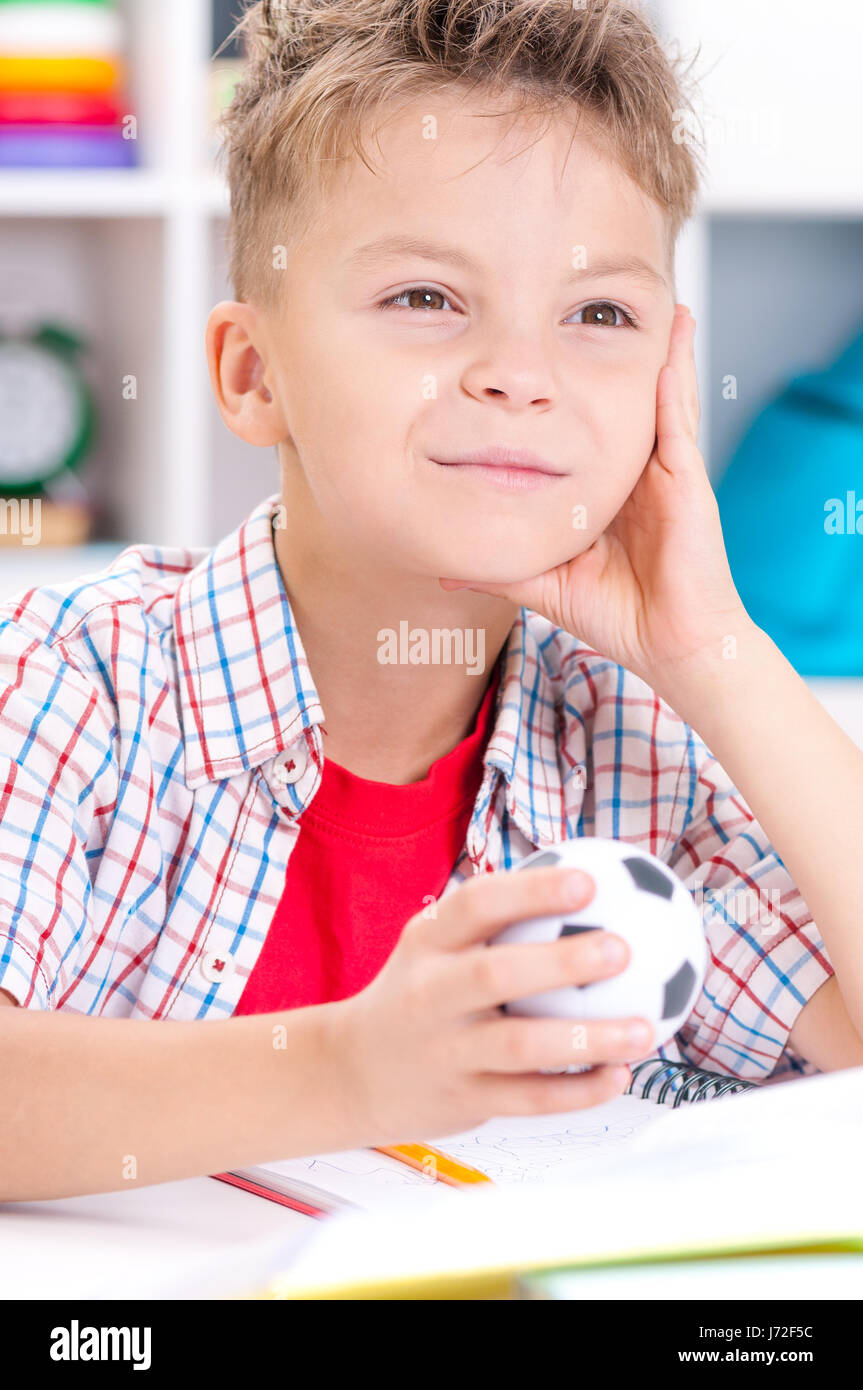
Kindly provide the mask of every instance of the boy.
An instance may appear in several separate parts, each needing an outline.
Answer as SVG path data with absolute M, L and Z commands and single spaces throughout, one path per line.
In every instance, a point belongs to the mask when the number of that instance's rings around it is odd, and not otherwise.
M 2 608 L 1 1040 L 5 1055 L 0 1199 L 45 1198 L 152 1183 L 306 1153 L 443 1136 L 497 1115 L 557 1112 L 604 1102 L 630 1083 L 625 1063 L 652 1054 L 638 1018 L 588 1024 L 504 1017 L 498 1005 L 521 994 L 598 979 L 626 965 L 609 933 L 486 950 L 508 921 L 590 902 L 592 882 L 549 869 L 503 875 L 536 847 L 581 834 L 617 836 L 660 854 L 702 898 L 711 965 L 693 1013 L 662 1056 L 757 1080 L 863 1063 L 863 955 L 857 942 L 853 877 L 863 760 L 740 606 L 727 568 L 712 494 L 697 449 L 691 319 L 675 308 L 672 250 L 697 191 L 694 157 L 671 133 L 681 97 L 670 66 L 638 12 L 617 4 L 323 0 L 252 6 L 243 19 L 250 67 L 227 116 L 234 300 L 212 310 L 205 335 L 211 381 L 224 422 L 247 442 L 278 448 L 282 487 L 210 553 L 132 546 L 97 579 L 21 594 Z M 782 729 L 803 730 L 820 782 L 803 805 Z M 374 131 L 379 163 L 344 137 Z M 775 850 L 731 779 L 733 775 L 775 839 Z

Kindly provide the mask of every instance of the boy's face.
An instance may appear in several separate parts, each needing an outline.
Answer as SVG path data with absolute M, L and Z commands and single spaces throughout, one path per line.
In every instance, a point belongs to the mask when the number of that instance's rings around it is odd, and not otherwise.
M 656 382 L 666 358 L 675 302 L 661 210 L 579 131 L 563 168 L 572 127 L 555 123 L 528 149 L 537 129 L 481 113 L 493 110 L 446 95 L 422 98 L 383 126 L 373 160 L 385 171 L 376 175 L 355 157 L 336 182 L 320 219 L 288 258 L 280 318 L 267 319 L 268 381 L 282 408 L 287 436 L 282 461 L 313 511 L 303 516 L 321 539 L 403 574 L 506 582 L 533 576 L 586 549 L 616 515 L 642 473 L 654 443 Z M 441 464 L 491 446 L 532 451 L 559 472 L 557 476 L 531 474 L 533 488 L 502 486 L 503 470 L 480 471 Z M 428 249 L 369 249 L 385 236 L 426 244 Z M 434 117 L 437 138 L 424 138 Z M 624 267 L 635 258 L 647 268 Z

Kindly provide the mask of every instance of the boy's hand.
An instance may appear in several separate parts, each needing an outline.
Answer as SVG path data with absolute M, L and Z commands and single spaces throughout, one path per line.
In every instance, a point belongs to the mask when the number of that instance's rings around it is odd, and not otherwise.
M 697 662 L 703 654 L 711 665 L 721 654 L 722 638 L 752 624 L 735 588 L 726 556 L 717 503 L 696 441 L 699 411 L 693 344 L 695 322 L 684 305 L 676 305 L 668 356 L 657 382 L 657 433 L 655 447 L 629 498 L 607 528 L 586 551 L 535 578 L 507 585 L 441 579 L 443 588 L 462 587 L 503 597 L 540 613 L 560 627 L 647 681 L 660 695 L 673 689 L 674 668 Z
M 576 934 L 548 943 L 486 945 L 508 923 L 546 913 L 579 910 L 591 900 L 596 886 L 586 874 L 577 894 L 564 886 L 571 871 L 545 867 L 523 874 L 484 874 L 462 884 L 438 903 L 433 919 L 419 913 L 409 919 L 395 949 L 376 978 L 360 993 L 330 1007 L 339 1079 L 334 1088 L 336 1102 L 347 1108 L 359 1143 L 374 1145 L 429 1139 L 480 1125 L 492 1117 L 564 1112 L 602 1103 L 623 1092 L 632 1078 L 626 1067 L 619 1073 L 609 1064 L 646 1055 L 654 1035 L 650 1023 L 640 1044 L 626 1038 L 623 1027 L 634 1019 L 596 1022 L 512 1017 L 501 1013 L 499 1005 L 545 989 L 584 984 L 619 973 L 630 957 L 625 941 L 604 931 Z M 600 951 L 608 941 L 619 941 L 624 951 L 620 963 L 604 962 Z M 593 1071 L 567 1075 L 541 1075 L 540 1070 L 590 1064 Z

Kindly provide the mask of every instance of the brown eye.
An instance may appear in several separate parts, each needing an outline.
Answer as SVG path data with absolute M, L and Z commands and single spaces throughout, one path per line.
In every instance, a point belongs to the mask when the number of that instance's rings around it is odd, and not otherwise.
M 413 289 L 408 292 L 408 307 L 413 309 L 432 308 L 438 308 L 442 306 L 429 301 L 437 299 L 445 302 L 445 298 L 440 291 L 429 289 Z
M 615 316 L 623 313 L 615 305 L 604 301 L 599 301 L 587 306 L 579 312 L 587 316 L 581 322 L 594 326 L 616 326 Z
M 442 291 L 427 286 L 415 286 L 389 297 L 381 305 L 381 309 L 389 306 L 402 307 L 414 310 L 441 310 L 450 303 Z M 434 303 L 435 299 L 443 303 Z

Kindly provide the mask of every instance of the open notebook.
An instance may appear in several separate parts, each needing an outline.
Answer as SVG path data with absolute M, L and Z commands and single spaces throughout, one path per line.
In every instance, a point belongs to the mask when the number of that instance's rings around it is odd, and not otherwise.
M 337 1165 L 345 1175 L 345 1187 L 363 1202 L 313 1223 L 301 1246 L 286 1243 L 282 1273 L 257 1294 L 266 1297 L 410 1297 L 505 1292 L 516 1273 L 562 1266 L 583 1267 L 698 1255 L 797 1249 L 863 1250 L 863 1185 L 860 1181 L 860 1156 L 863 1151 L 863 1066 L 759 1087 L 702 1104 L 670 1106 L 628 1094 L 589 1110 L 525 1121 L 497 1121 L 469 1135 L 428 1140 L 496 1173 L 497 1182 L 457 1189 L 418 1176 L 420 1185 L 408 1193 L 411 1169 L 398 1174 L 402 1187 L 383 1184 L 376 1161 L 368 1171 L 352 1170 L 344 1155 L 323 1156 L 322 1171 L 306 1167 L 306 1177 L 329 1188 Z
M 604 1105 L 562 1115 L 494 1120 L 478 1129 L 427 1141 L 457 1159 L 486 1173 L 495 1182 L 542 1182 L 551 1177 L 571 1177 L 601 1149 L 606 1155 L 625 1146 L 638 1131 L 661 1116 L 657 1106 L 677 1105 L 753 1088 L 752 1083 L 652 1057 L 632 1067 L 633 1078 L 627 1093 Z M 342 1209 L 386 1207 L 392 1199 L 433 1185 L 451 1194 L 452 1189 L 374 1149 L 359 1149 L 281 1161 L 211 1176 L 318 1218 Z

